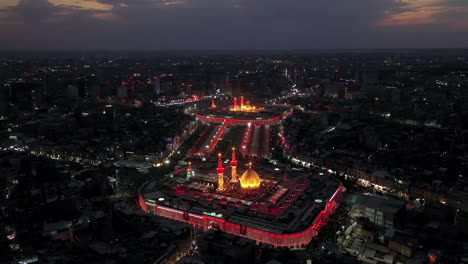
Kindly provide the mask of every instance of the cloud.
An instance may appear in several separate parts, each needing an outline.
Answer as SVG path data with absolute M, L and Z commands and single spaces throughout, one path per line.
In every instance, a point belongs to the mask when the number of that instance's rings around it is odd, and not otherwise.
M 1 24 L 20 24 L 27 26 L 37 27 L 40 24 L 64 23 L 70 17 L 80 16 L 84 19 L 91 18 L 102 20 L 109 20 L 116 19 L 112 12 L 114 5 L 93 0 L 17 0 L 16 2 L 11 0 L 6 0 L 4 7 L 1 11 L 0 20 Z M 2 28 L 0 24 L 0 31 Z
M 465 21 L 457 21 L 453 23 L 452 28 L 452 29 L 459 30 L 468 30 L 468 20 L 463 20 Z
M 4 30 L 0 30 L 0 32 L 14 32 L 14 27 L 12 26 L 16 26 L 22 24 L 22 20 L 21 17 L 16 14 L 6 11 L 0 10 L 0 23 L 4 26 L 0 28 L 1 29 L 3 28 Z
M 92 14 L 93 17 L 100 20 L 109 21 L 118 19 L 118 16 L 117 16 L 111 12 L 96 12 Z
M 460 24 L 460 18 L 456 20 L 453 19 L 454 16 L 461 17 L 459 16 L 468 17 L 468 1 L 460 0 L 394 0 L 395 6 L 385 11 L 385 17 L 378 22 L 378 26 L 396 26 L 419 25 L 428 25 L 443 24 L 450 28 Z
M 0 31 L 15 32 L 8 42 L 0 43 L 0 48 L 99 49 L 307 49 L 334 48 L 383 48 L 394 47 L 398 48 L 419 47 L 426 45 L 463 45 L 468 38 L 454 32 L 467 29 L 467 13 L 459 7 L 466 6 L 465 0 L 399 0 L 295 0 L 291 1 L 279 0 L 21 0 L 16 3 L 11 0 L 0 0 L 5 5 L 0 10 Z M 2 1 L 9 1 L 8 6 Z
M 0 9 L 4 9 L 12 7 L 17 6 L 20 1 L 21 0 L 4 0 L 0 1 Z
M 54 16 L 54 13 L 59 10 L 55 8 L 46 0 L 21 0 L 16 6 L 9 9 L 10 13 L 15 15 L 21 18 L 22 23 L 39 23 L 45 20 L 49 17 Z
M 74 8 L 84 10 L 105 11 L 109 11 L 113 9 L 114 5 L 100 2 L 96 0 L 48 0 L 51 4 L 55 6 L 59 6 L 69 8 Z
M 88 11 L 80 13 L 83 15 L 87 15 L 100 20 L 107 20 L 109 21 L 117 19 L 116 15 L 112 13 L 112 11 L 117 3 L 99 1 L 97 0 L 48 0 L 50 4 L 54 5 L 55 7 L 59 7 L 70 10 L 71 9 L 75 11 Z M 62 21 L 64 19 L 58 19 Z

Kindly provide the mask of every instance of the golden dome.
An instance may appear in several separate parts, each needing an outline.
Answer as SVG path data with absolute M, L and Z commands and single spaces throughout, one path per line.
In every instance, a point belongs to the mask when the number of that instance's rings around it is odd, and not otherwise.
M 241 188 L 244 189 L 256 189 L 260 187 L 261 179 L 259 175 L 251 168 L 248 168 L 243 174 L 240 179 Z

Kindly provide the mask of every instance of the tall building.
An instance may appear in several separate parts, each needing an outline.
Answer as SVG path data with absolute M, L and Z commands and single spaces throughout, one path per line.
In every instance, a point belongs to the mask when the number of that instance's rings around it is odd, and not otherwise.
M 36 109 L 43 105 L 45 97 L 45 86 L 43 85 L 42 85 L 32 88 L 31 93 L 32 105 L 34 109 Z
M 311 110 L 310 116 L 311 120 L 316 124 L 318 124 L 322 127 L 324 128 L 328 126 L 328 113 L 327 111 L 313 110 L 312 112 Z
M 109 82 L 108 84 L 106 81 L 106 84 L 102 85 L 100 91 L 100 95 L 103 97 L 107 97 L 115 95 L 114 84 Z
M 193 85 L 191 84 L 187 84 L 186 87 L 185 91 L 185 95 L 189 96 L 193 95 Z
M 395 87 L 386 87 L 385 90 L 385 99 L 389 102 L 397 104 L 399 104 L 401 100 L 401 90 Z M 440 96 L 439 99 L 443 97 L 441 96 Z
M 76 85 L 78 90 L 78 96 L 81 98 L 87 97 L 88 95 L 88 84 L 83 80 L 79 80 Z
M 162 85 L 162 90 L 161 92 L 165 93 L 163 94 L 169 96 L 176 95 L 177 88 L 177 84 L 172 82 L 163 82 Z
M 325 94 L 325 96 L 333 97 L 338 98 L 344 98 L 346 86 L 344 82 L 334 82 L 326 87 Z
M 369 219 L 369 221 L 380 226 L 383 226 L 387 228 L 392 228 L 398 218 L 399 213 L 404 209 L 405 201 L 401 199 L 379 197 L 377 196 L 366 196 L 361 194 L 357 196 L 356 202 L 351 210 L 351 214 L 355 216 L 361 216 Z
M 381 85 L 368 85 L 364 91 L 365 91 L 366 96 L 373 98 L 377 97 L 378 98 L 384 98 L 386 93 L 386 87 L 385 87 Z
M 55 96 L 60 86 L 59 81 L 57 77 L 49 73 L 47 73 L 44 78 L 44 79 L 45 90 L 46 96 Z
M 160 78 L 157 76 L 155 76 L 154 79 L 154 87 L 156 95 L 160 95 L 161 91 L 161 87 Z
M 122 85 L 118 87 L 117 91 L 117 95 L 119 99 L 126 99 L 128 96 L 128 90 L 127 86 L 123 83 Z
M 103 111 L 103 114 L 106 118 L 107 119 L 111 120 L 115 118 L 115 110 L 113 106 L 111 105 L 106 105 Z
M 5 84 L 5 85 L 0 86 L 0 116 L 8 113 L 9 99 L 9 84 Z
M 66 89 L 66 93 L 67 97 L 72 98 L 77 98 L 79 95 L 78 89 L 77 85 L 68 85 Z
M 95 74 L 94 72 L 97 81 L 100 85 L 101 84 L 105 82 L 104 72 L 100 67 L 96 67 L 95 70 Z
M 361 90 L 366 90 L 369 85 L 373 85 L 377 83 L 378 82 L 380 78 L 379 71 L 375 69 L 366 69 L 364 70 L 360 69 L 355 72 L 355 81 L 361 85 Z
M 100 85 L 96 83 L 89 85 L 89 89 L 88 94 L 90 98 L 96 98 L 100 97 L 101 89 Z

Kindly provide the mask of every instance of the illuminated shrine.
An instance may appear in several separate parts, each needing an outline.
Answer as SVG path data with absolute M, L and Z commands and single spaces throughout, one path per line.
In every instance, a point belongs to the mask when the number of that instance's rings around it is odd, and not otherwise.
M 232 107 L 231 106 L 230 111 L 237 112 L 259 112 L 263 110 L 263 108 L 257 107 L 250 104 L 249 102 L 245 103 L 244 101 L 244 97 L 242 95 L 241 97 L 240 104 L 237 103 L 237 98 L 234 98 L 234 103 Z
M 186 223 L 204 230 L 215 230 L 254 240 L 258 243 L 268 244 L 276 247 L 303 248 L 313 240 L 339 205 L 344 188 L 339 181 L 326 175 L 290 170 L 285 166 L 257 163 L 253 166 L 245 160 L 256 161 L 259 157 L 270 158 L 270 129 L 292 114 L 294 109 L 280 105 L 254 105 L 244 101 L 244 96 L 239 99 L 213 101 L 205 107 L 194 108 L 190 110 L 199 122 L 206 124 L 198 139 L 187 154 L 192 160 L 186 164 L 182 163 L 176 165 L 175 171 L 167 175 L 163 175 L 143 184 L 139 190 L 139 205 L 144 212 Z M 214 157 L 213 153 L 224 136 L 233 131 L 243 132 L 238 142 L 230 144 L 238 144 L 239 160 L 236 154 L 236 148 L 232 148 L 232 156 L 228 159 L 220 154 Z
M 193 113 L 197 119 L 203 123 L 213 123 L 217 124 L 224 123 L 230 125 L 246 125 L 250 123 L 252 125 L 272 125 L 280 123 L 284 119 L 291 115 L 294 111 L 292 109 L 279 105 L 254 105 L 245 101 L 243 96 L 241 96 L 239 101 L 237 98 L 233 98 L 233 103 L 228 105 L 223 105 L 222 101 L 215 102 L 213 99 L 210 106 L 205 108 L 198 108 L 193 110 Z
M 174 173 L 143 184 L 139 190 L 139 204 L 143 211 L 163 217 L 187 223 L 195 227 L 207 230 L 211 229 L 254 240 L 258 243 L 270 244 L 276 247 L 301 248 L 310 243 L 317 235 L 339 205 L 344 188 L 339 181 L 330 176 L 315 174 L 311 176 L 309 172 L 287 171 L 288 177 L 284 177 L 285 171 L 269 165 L 255 164 L 255 171 L 250 164 L 246 164 L 235 157 L 235 150 L 231 162 L 224 162 L 221 156 L 205 161 L 193 161 L 184 168 L 180 168 Z M 238 179 L 236 171 L 245 171 Z M 187 174 L 191 175 L 187 181 Z
M 260 177 L 254 169 L 252 169 L 252 165 L 253 164 L 249 163 L 249 167 L 243 174 L 240 179 L 240 184 L 242 189 L 247 190 L 255 190 L 259 189 L 261 183 L 261 179 Z

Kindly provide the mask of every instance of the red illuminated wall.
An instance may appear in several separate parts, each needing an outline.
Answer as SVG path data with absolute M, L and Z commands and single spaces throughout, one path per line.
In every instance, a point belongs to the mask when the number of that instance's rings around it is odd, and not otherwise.
M 274 117 L 270 119 L 254 119 L 250 120 L 244 119 L 240 119 L 230 118 L 220 117 L 204 116 L 199 114 L 195 114 L 196 118 L 202 122 L 203 123 L 225 123 L 229 125 L 248 125 L 246 124 L 250 123 L 253 125 L 273 125 L 279 123 L 282 119 L 286 118 L 292 114 L 294 112 L 291 110 L 289 111 L 284 113 L 284 114 Z
M 340 186 L 323 209 L 316 218 L 313 224 L 306 230 L 298 233 L 286 234 L 278 234 L 234 223 L 229 222 L 222 218 L 218 218 L 207 215 L 198 215 L 146 202 L 140 195 L 139 202 L 142 209 L 146 212 L 150 212 L 160 216 L 187 223 L 204 229 L 215 228 L 227 233 L 251 239 L 261 243 L 270 244 L 279 247 L 302 247 L 308 244 L 318 233 L 321 228 L 327 223 L 329 216 L 333 214 L 338 206 L 344 190 L 343 186 Z

